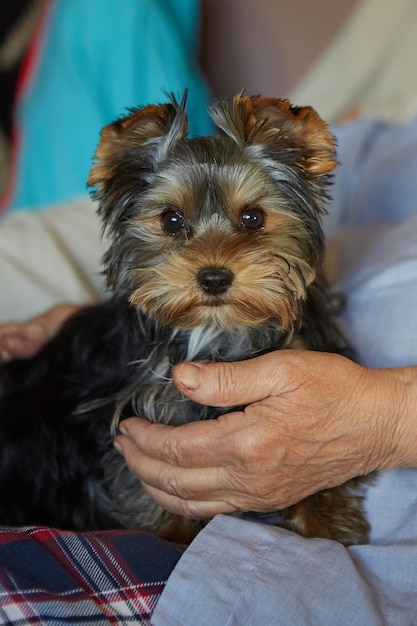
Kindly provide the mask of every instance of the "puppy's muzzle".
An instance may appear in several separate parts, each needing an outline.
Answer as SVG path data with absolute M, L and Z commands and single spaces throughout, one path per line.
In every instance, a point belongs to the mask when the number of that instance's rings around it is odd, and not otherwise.
M 234 276 L 232 272 L 226 268 L 220 267 L 208 267 L 210 268 L 205 268 L 199 271 L 197 278 L 198 283 L 205 293 L 215 296 L 221 295 L 227 292 L 233 281 Z

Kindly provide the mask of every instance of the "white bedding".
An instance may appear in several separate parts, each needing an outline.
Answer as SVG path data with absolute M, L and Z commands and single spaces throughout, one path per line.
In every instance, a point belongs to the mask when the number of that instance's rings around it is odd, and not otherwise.
M 0 322 L 25 319 L 57 303 L 67 301 L 75 303 L 84 303 L 96 300 L 102 296 L 104 282 L 100 272 L 100 260 L 105 246 L 101 240 L 100 225 L 93 202 L 87 197 L 56 208 L 27 213 L 21 212 L 6 217 L 0 224 Z

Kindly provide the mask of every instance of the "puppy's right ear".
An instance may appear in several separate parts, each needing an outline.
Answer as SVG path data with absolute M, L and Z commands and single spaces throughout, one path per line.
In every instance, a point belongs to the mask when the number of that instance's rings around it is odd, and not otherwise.
M 158 163 L 164 159 L 173 144 L 180 139 L 186 138 L 188 131 L 188 124 L 185 110 L 186 96 L 179 102 L 172 96 L 169 103 L 158 105 L 150 105 L 144 108 L 131 110 L 130 114 L 103 128 L 98 147 L 95 154 L 93 166 L 89 174 L 88 185 L 99 189 L 120 172 L 120 167 L 124 165 L 125 170 L 136 161 L 141 164 L 141 169 L 153 170 Z

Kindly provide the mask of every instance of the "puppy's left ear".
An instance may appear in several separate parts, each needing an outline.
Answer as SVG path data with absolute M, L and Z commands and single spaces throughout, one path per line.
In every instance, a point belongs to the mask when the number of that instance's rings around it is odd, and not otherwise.
M 154 168 L 157 162 L 163 159 L 174 142 L 186 138 L 188 131 L 188 123 L 185 111 L 186 99 L 186 94 L 180 103 L 172 96 L 170 102 L 159 105 L 151 105 L 140 109 L 132 110 L 130 114 L 103 128 L 101 132 L 99 144 L 94 157 L 94 163 L 88 178 L 88 185 L 92 187 L 100 187 L 115 176 L 119 175 L 121 166 L 126 171 L 132 160 L 140 164 L 143 170 Z
M 326 124 L 312 107 L 293 107 L 288 100 L 263 97 L 246 97 L 240 94 L 233 99 L 232 103 L 220 102 L 212 107 L 211 112 L 213 119 L 217 126 L 238 143 L 249 145 L 261 145 L 276 153 L 276 157 L 285 162 L 289 162 L 301 169 L 305 174 L 313 178 L 327 175 L 337 166 L 335 139 Z

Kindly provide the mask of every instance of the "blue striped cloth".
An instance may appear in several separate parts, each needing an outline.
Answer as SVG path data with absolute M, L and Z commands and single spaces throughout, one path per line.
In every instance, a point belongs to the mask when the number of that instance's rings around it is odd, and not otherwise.
M 106 625 L 149 624 L 151 616 L 167 579 L 182 553 L 182 548 L 154 536 L 139 532 L 127 531 L 110 531 L 83 534 L 37 527 L 14 530 L 10 529 L 0 530 L 0 623 L 16 626 L 30 625 L 83 624 Z

